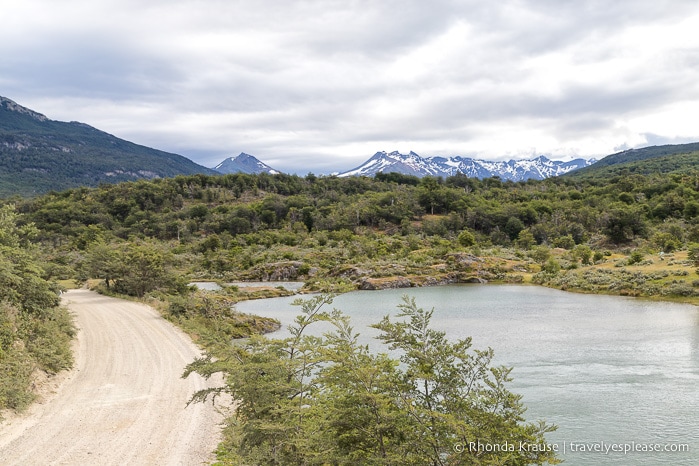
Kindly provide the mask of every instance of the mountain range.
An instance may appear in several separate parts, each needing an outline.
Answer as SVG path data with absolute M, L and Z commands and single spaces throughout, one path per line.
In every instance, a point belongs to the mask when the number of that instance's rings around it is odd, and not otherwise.
M 460 173 L 470 177 L 483 178 L 497 176 L 504 180 L 521 181 L 531 179 L 542 179 L 554 176 L 558 176 L 596 163 L 595 159 L 586 160 L 581 158 L 566 162 L 550 160 L 543 155 L 530 160 L 488 161 L 458 156 L 450 157 L 423 157 L 411 151 L 408 155 L 395 151 L 390 153 L 384 152 L 378 152 L 368 160 L 358 167 L 338 175 L 339 177 L 356 176 L 372 176 L 380 172 L 388 173 L 393 172 L 421 177 L 426 176 L 452 176 Z
M 212 169 L 197 164 L 183 156 L 154 149 L 123 140 L 84 123 L 54 121 L 42 114 L 24 107 L 5 97 L 0 97 L 0 198 L 19 196 L 32 196 L 52 190 L 58 191 L 74 187 L 201 173 L 212 175 L 224 173 L 281 173 L 251 155 L 244 153 L 226 159 Z M 699 164 L 699 142 L 689 144 L 654 146 L 611 154 L 595 164 L 595 160 L 576 159 L 568 162 L 552 161 L 542 155 L 531 160 L 489 161 L 457 156 L 451 157 L 423 157 L 413 152 L 407 154 L 378 152 L 361 165 L 337 176 L 372 176 L 380 172 L 394 172 L 421 177 L 426 176 L 450 176 L 460 173 L 470 177 L 483 178 L 497 176 L 504 180 L 518 181 L 564 175 L 603 177 L 628 173 L 672 172 L 692 170 Z

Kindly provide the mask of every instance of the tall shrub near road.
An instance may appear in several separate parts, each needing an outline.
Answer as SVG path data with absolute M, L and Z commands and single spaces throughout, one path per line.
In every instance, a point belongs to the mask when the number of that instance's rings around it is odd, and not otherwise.
M 58 288 L 42 277 L 42 269 L 35 257 L 31 239 L 36 230 L 31 224 L 21 227 L 17 226 L 18 215 L 12 205 L 0 206 L 0 408 L 22 409 L 34 399 L 30 389 L 32 377 L 38 369 L 54 374 L 73 365 L 69 342 L 75 332 L 68 312 L 59 307 Z

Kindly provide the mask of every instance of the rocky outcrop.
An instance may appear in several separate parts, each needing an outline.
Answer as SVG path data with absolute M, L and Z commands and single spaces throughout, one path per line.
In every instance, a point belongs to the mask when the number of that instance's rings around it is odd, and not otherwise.
M 404 288 L 445 285 L 459 283 L 487 283 L 487 280 L 479 277 L 463 277 L 455 273 L 450 273 L 441 275 L 417 275 L 405 277 L 403 276 L 379 278 L 363 278 L 357 282 L 359 290 L 374 290 Z
M 457 274 L 453 273 L 448 273 L 448 274 L 433 276 L 417 276 L 412 279 L 413 286 L 417 286 L 421 287 L 426 286 L 436 286 L 460 283 L 461 281 Z
M 392 277 L 388 278 L 364 278 L 359 283 L 359 290 L 378 290 L 385 289 L 408 288 L 414 286 L 408 278 L 404 277 Z
M 286 261 L 284 262 L 268 263 L 259 265 L 240 278 L 245 280 L 274 281 L 296 281 L 299 277 L 310 274 L 310 269 L 300 261 Z
M 369 275 L 372 271 L 367 269 L 363 269 L 356 266 L 346 265 L 336 267 L 329 272 L 329 276 L 333 277 L 353 279 L 357 279 Z
M 477 283 L 484 284 L 488 283 L 488 280 L 485 279 L 480 277 L 474 277 L 476 276 L 472 277 L 471 277 L 464 280 L 463 283 Z
M 446 258 L 447 262 L 449 263 L 457 269 L 462 271 L 469 270 L 477 269 L 483 266 L 484 260 L 481 258 L 472 254 L 466 253 L 453 253 L 447 255 Z

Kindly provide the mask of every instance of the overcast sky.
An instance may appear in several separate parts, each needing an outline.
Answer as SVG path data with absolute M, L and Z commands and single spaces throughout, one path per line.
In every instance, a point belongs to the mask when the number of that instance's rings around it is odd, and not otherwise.
M 699 3 L 695 0 L 417 0 L 317 0 L 0 0 L 0 94 L 56 120 L 84 122 L 127 140 L 186 156 L 207 167 L 240 152 L 250 153 L 275 168 L 292 173 L 325 173 L 353 168 L 380 150 L 414 151 L 421 155 L 462 155 L 494 160 L 526 158 L 543 154 L 566 160 L 574 155 L 597 157 L 628 148 L 699 140 Z

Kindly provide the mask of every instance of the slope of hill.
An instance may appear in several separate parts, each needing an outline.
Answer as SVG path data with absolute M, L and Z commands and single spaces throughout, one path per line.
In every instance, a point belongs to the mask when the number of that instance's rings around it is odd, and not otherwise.
M 241 153 L 235 157 L 229 157 L 212 169 L 222 174 L 241 173 L 252 174 L 263 173 L 276 174 L 280 172 L 267 165 L 251 155 L 245 153 Z
M 217 173 L 182 156 L 153 149 L 126 141 L 82 123 L 54 121 L 39 113 L 21 106 L 9 99 L 0 96 L 0 198 L 15 195 L 30 196 L 50 191 L 80 186 L 95 186 L 101 183 L 112 183 L 147 178 L 171 177 L 180 174 Z
M 542 179 L 563 174 L 593 164 L 595 160 L 576 159 L 568 162 L 553 161 L 543 156 L 530 160 L 491 161 L 481 160 L 458 156 L 446 158 L 442 157 L 423 157 L 411 151 L 407 156 L 396 151 L 390 153 L 378 152 L 363 164 L 356 168 L 340 174 L 339 177 L 356 176 L 372 176 L 380 172 L 386 173 L 393 172 L 421 177 L 426 176 L 452 176 L 460 173 L 475 178 L 485 178 L 497 176 L 504 180 L 520 181 L 531 179 Z
M 593 165 L 576 171 L 567 175 L 577 177 L 602 176 L 620 173 L 624 171 L 641 174 L 679 172 L 687 169 L 696 168 L 699 161 L 699 143 L 688 143 L 689 144 L 653 146 L 637 149 L 633 149 L 609 155 L 601 159 Z

